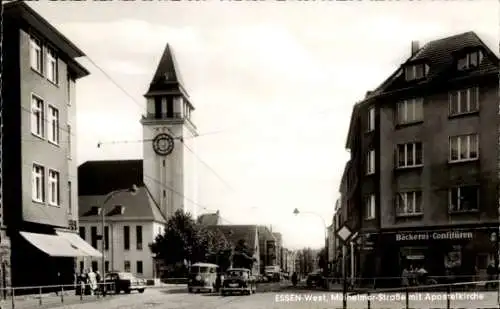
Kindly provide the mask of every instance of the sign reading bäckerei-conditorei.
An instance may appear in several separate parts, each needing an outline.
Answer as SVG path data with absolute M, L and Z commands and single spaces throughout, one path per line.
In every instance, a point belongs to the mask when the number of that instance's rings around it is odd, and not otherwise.
M 473 232 L 453 231 L 448 231 L 444 232 L 414 232 L 396 233 L 396 241 L 403 241 L 424 240 L 464 240 L 473 239 Z

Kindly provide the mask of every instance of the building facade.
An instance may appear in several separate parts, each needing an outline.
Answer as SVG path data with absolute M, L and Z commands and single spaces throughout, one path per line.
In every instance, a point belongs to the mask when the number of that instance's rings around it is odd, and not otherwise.
M 347 145 L 351 152 L 351 162 L 359 180 L 348 189 L 355 197 L 357 210 L 360 214 L 359 223 L 360 239 L 357 253 L 358 277 L 399 277 L 404 267 L 411 265 L 425 267 L 431 276 L 473 276 L 484 272 L 487 264 L 497 256 L 492 235 L 498 231 L 498 58 L 473 31 L 430 42 L 420 48 L 417 42 L 412 42 L 410 57 L 391 76 L 354 108 Z M 391 280 L 378 280 L 387 283 Z
M 2 260 L 3 282 L 11 267 L 11 285 L 21 286 L 59 282 L 73 282 L 74 256 L 85 254 L 83 250 L 72 250 L 66 237 L 58 235 L 67 232 L 72 233 L 69 237 L 76 236 L 78 215 L 76 164 L 76 139 L 72 128 L 76 128 L 76 107 L 75 84 L 77 80 L 90 74 L 75 59 L 84 56 L 83 52 L 25 3 L 21 1 L 4 3 L 3 74 L 3 150 L 3 159 L 2 163 L 3 177 L 10 180 L 3 183 L 3 232 L 2 239 L 10 239 L 11 256 L 10 265 L 6 259 Z M 48 248 L 48 241 L 54 242 L 53 249 Z
M 90 268 L 101 272 L 116 271 L 130 272 L 141 278 L 154 279 L 158 277 L 158 266 L 149 248 L 149 244 L 153 243 L 156 237 L 164 233 L 165 225 L 167 220 L 160 207 L 153 199 L 152 195 L 142 181 L 142 160 L 108 161 L 89 161 L 79 166 L 79 219 L 80 223 L 79 232 L 81 238 L 85 240 L 96 249 L 104 253 L 104 266 L 101 258 L 78 258 L 78 271 Z M 137 191 L 133 192 L 128 191 L 134 184 L 138 187 Z

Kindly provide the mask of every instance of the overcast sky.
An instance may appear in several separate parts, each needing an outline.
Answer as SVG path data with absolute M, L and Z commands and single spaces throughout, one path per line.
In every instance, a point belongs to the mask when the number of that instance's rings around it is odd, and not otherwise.
M 343 167 L 349 156 L 344 146 L 353 104 L 388 77 L 410 54 L 411 40 L 420 40 L 423 44 L 430 40 L 473 30 L 497 53 L 498 49 L 498 0 L 476 0 L 472 1 L 352 2 L 321 1 L 315 2 L 228 2 L 220 1 L 190 2 L 137 1 L 133 2 L 47 2 L 30 2 L 31 6 L 78 46 L 123 89 L 133 97 L 128 96 L 87 59 L 80 60 L 93 74 L 79 82 L 77 89 L 78 117 L 78 162 L 101 159 L 142 159 L 142 133 L 139 119 L 145 108 L 143 97 L 166 43 L 170 43 L 179 62 L 181 74 L 196 110 L 193 116 L 200 133 L 197 155 L 213 169 L 224 181 L 219 180 L 209 168 L 199 162 L 201 177 L 200 204 L 210 209 L 220 209 L 222 217 L 233 223 L 251 223 L 272 224 L 274 229 L 283 233 L 285 244 L 291 247 L 310 245 L 317 248 L 323 244 L 324 227 L 322 221 L 315 215 L 295 217 L 291 214 L 294 208 L 319 214 L 330 225 Z M 105 144 L 99 150 L 96 146 L 100 140 Z

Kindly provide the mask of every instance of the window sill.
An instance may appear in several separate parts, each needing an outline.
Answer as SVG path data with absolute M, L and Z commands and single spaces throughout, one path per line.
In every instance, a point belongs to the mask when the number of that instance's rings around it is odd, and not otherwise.
M 364 221 L 372 221 L 376 219 L 375 217 L 368 217 L 364 218 Z
M 369 172 L 364 174 L 366 175 L 364 176 L 371 176 L 375 175 L 375 172 Z
M 415 121 L 403 123 L 400 123 L 396 124 L 396 129 L 400 129 L 412 126 L 420 125 L 425 121 L 421 120 L 418 120 L 420 121 Z
M 478 116 L 479 114 L 479 110 L 475 111 L 468 112 L 453 114 L 448 116 L 449 119 L 463 118 L 465 117 L 474 116 Z
M 45 139 L 42 135 L 40 135 L 34 132 L 31 132 L 32 135 L 37 138 L 42 140 L 46 140 Z
M 477 209 L 473 209 L 471 210 L 449 210 L 449 214 L 452 215 L 469 214 L 474 214 L 479 213 L 479 210 Z
M 405 218 L 422 217 L 423 215 L 423 213 L 421 212 L 419 213 L 410 213 L 398 214 L 397 213 L 396 218 Z
M 366 135 L 371 134 L 369 133 L 374 133 L 375 131 L 375 129 L 370 129 L 372 130 L 367 130 L 363 133 Z
M 61 207 L 61 205 L 60 204 L 52 203 L 51 204 L 49 201 L 48 206 L 55 207 Z
M 474 158 L 472 159 L 455 160 L 451 161 L 450 159 L 448 162 L 449 165 L 461 164 L 465 164 L 473 162 L 475 162 L 479 161 L 479 158 Z
M 42 200 L 32 199 L 32 202 L 36 204 L 45 206 L 47 204 Z
M 49 139 L 48 141 L 50 144 L 59 148 L 60 146 L 61 145 L 57 142 L 53 141 Z
M 54 86 L 58 88 L 61 86 L 59 84 L 58 81 L 52 81 L 51 79 L 47 78 L 46 78 L 49 83 L 50 83 Z
M 395 170 L 397 171 L 401 171 L 410 170 L 419 169 L 423 168 L 424 165 L 422 164 L 418 164 L 420 165 L 406 166 L 396 167 Z
M 32 66 L 30 67 L 32 71 L 38 75 L 43 78 L 45 78 L 45 76 L 43 74 L 42 70 L 38 70 Z

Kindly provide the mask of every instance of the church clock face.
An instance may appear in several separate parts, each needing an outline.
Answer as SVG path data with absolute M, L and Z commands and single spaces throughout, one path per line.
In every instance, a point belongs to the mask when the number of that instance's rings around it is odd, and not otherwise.
M 174 148 L 174 138 L 170 135 L 166 133 L 160 133 L 154 138 L 152 143 L 153 149 L 158 155 L 162 156 L 166 156 L 172 153 L 172 152 Z

